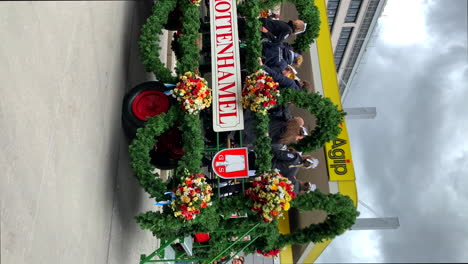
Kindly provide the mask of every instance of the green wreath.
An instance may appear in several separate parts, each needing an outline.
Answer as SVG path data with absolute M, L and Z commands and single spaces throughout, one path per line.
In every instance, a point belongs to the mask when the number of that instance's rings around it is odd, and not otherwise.
M 147 72 L 153 72 L 158 80 L 167 83 L 176 83 L 177 77 L 172 75 L 170 71 L 160 60 L 160 50 L 159 43 L 162 32 L 163 26 L 167 23 L 168 17 L 160 14 L 168 14 L 176 8 L 177 4 L 184 15 L 182 19 L 183 23 L 180 36 L 178 41 L 180 46 L 180 53 L 185 55 L 177 59 L 176 73 L 181 74 L 189 71 L 194 72 L 198 72 L 198 62 L 200 57 L 198 49 L 194 48 L 198 37 L 198 31 L 200 26 L 199 17 L 199 11 L 197 5 L 190 4 L 188 0 L 159 0 L 154 3 L 152 14 L 147 20 L 146 24 L 142 27 L 140 36 L 139 45 L 141 60 Z
M 298 19 L 300 19 L 307 23 L 306 31 L 303 33 L 298 35 L 293 45 L 294 49 L 297 51 L 304 52 L 308 50 L 310 46 L 319 35 L 321 21 L 320 18 L 320 13 L 318 9 L 313 0 L 285 0 L 295 5 L 298 12 Z M 283 2 L 283 0 L 259 0 L 257 6 L 262 10 L 267 10 L 272 8 L 278 4 Z M 245 12 L 249 7 L 245 6 L 239 7 L 240 11 Z M 256 0 L 251 2 L 257 2 Z
M 310 152 L 322 147 L 325 143 L 335 139 L 340 134 L 341 130 L 340 125 L 343 121 L 343 119 L 346 114 L 343 110 L 339 110 L 337 106 L 328 98 L 326 98 L 317 93 L 308 93 L 291 89 L 281 89 L 281 95 L 278 101 L 279 104 L 286 105 L 291 102 L 300 108 L 306 109 L 311 113 L 315 115 L 317 119 L 315 128 L 309 134 L 297 143 L 292 145 L 292 147 L 299 151 Z
M 215 256 L 232 242 L 232 237 L 238 237 L 252 226 L 259 223 L 258 217 L 249 209 L 250 201 L 246 201 L 241 195 L 214 201 L 211 207 L 193 221 L 186 222 L 174 217 L 168 212 L 147 212 L 139 215 L 136 219 L 143 229 L 150 230 L 157 238 L 168 239 L 175 237 L 182 237 L 201 232 L 210 234 L 211 238 L 207 245 L 201 249 L 196 249 L 195 253 L 196 257 L 204 257 L 211 258 Z M 348 230 L 354 223 L 359 214 L 350 198 L 340 194 L 324 194 L 317 190 L 312 192 L 298 196 L 292 203 L 293 207 L 300 211 L 322 210 L 327 212 L 327 217 L 324 222 L 306 227 L 289 234 L 280 234 L 278 230 L 278 221 L 276 220 L 271 223 L 262 223 L 250 234 L 252 238 L 256 238 L 255 243 L 244 249 L 242 243 L 231 248 L 234 252 L 242 249 L 247 254 L 252 253 L 258 249 L 264 252 L 274 249 L 280 249 L 287 245 L 323 242 L 327 239 L 332 239 Z M 244 218 L 235 218 L 221 217 L 230 215 L 235 212 L 248 215 Z M 228 229 L 220 232 L 220 229 L 228 227 Z

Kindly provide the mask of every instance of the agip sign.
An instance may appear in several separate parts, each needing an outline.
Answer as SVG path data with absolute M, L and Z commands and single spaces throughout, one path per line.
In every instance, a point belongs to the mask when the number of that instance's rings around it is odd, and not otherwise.
M 210 12 L 212 63 L 213 119 L 213 130 L 217 132 L 226 131 L 242 130 L 244 128 L 243 115 L 241 100 L 242 85 L 240 71 L 240 66 L 238 38 L 237 19 L 236 0 L 210 0 Z
M 355 176 L 351 153 L 351 147 L 350 149 L 349 139 L 345 122 L 340 125 L 342 130 L 339 136 L 335 139 L 325 144 L 325 152 L 327 161 L 327 165 L 329 174 L 329 180 L 334 181 L 355 180 Z

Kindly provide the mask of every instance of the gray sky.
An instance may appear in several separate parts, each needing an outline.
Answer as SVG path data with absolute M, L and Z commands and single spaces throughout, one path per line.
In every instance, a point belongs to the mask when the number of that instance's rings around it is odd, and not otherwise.
M 351 120 L 347 121 L 355 167 L 359 199 L 369 205 L 381 216 L 399 216 L 401 227 L 397 230 L 379 231 L 350 231 L 335 239 L 316 262 L 468 262 L 468 109 L 467 0 L 388 0 L 384 15 L 379 21 L 377 38 L 369 50 L 365 63 L 361 65 L 360 74 L 351 85 L 344 107 L 377 106 L 377 117 L 373 120 Z M 373 217 L 376 215 L 360 205 L 361 217 Z

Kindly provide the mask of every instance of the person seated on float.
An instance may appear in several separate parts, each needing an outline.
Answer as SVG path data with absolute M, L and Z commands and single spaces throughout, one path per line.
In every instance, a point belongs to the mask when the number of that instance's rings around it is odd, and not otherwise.
M 307 91 L 309 88 L 310 83 L 306 81 L 302 81 L 294 79 L 289 78 L 288 76 L 293 76 L 295 77 L 296 72 L 294 68 L 290 65 L 287 66 L 286 69 L 281 72 L 277 72 L 277 71 L 263 64 L 262 60 L 260 58 L 259 60 L 260 64 L 267 73 L 272 77 L 274 81 L 278 82 L 279 86 L 279 90 L 287 88 L 292 89 L 299 91 Z
M 317 167 L 319 163 L 318 159 L 315 158 L 310 155 L 302 155 L 302 153 L 294 150 L 272 150 L 273 157 L 272 162 L 272 168 L 279 170 L 280 174 L 292 181 L 298 173 L 298 169 L 302 167 L 308 169 L 312 169 Z
M 268 42 L 264 42 L 262 52 L 263 60 L 263 64 L 273 70 L 277 72 L 281 72 L 286 69 L 288 65 L 292 65 L 294 67 L 300 67 L 303 61 L 303 56 L 293 50 L 291 46 L 287 43 L 282 42 L 278 43 Z
M 269 130 L 267 135 L 272 139 L 272 148 L 279 149 L 284 148 L 285 145 L 296 143 L 305 136 L 307 135 L 307 130 L 304 126 L 304 121 L 300 116 L 294 117 L 292 116 L 287 106 L 281 106 L 281 105 L 269 110 Z M 243 146 L 249 148 L 253 147 L 253 144 L 257 137 L 255 133 L 255 121 L 253 113 L 249 110 L 244 110 L 244 129 L 242 132 Z M 239 143 L 239 133 L 232 133 L 231 139 Z
M 283 41 L 289 37 L 293 33 L 297 35 L 305 32 L 307 24 L 303 21 L 298 19 L 287 22 L 282 21 L 269 18 L 258 18 L 262 24 L 261 30 L 263 37 L 262 42 L 271 42 L 278 43 Z
M 268 136 L 271 138 L 272 149 L 279 150 L 286 150 L 288 145 L 296 143 L 308 135 L 307 130 L 304 126 L 304 119 L 298 116 L 296 116 L 286 120 L 280 117 L 271 117 L 270 119 Z

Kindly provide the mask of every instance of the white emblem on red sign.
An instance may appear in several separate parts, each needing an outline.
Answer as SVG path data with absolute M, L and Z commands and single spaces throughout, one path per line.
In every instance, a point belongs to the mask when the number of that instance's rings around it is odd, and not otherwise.
M 244 178 L 248 177 L 249 170 L 248 163 L 248 152 L 247 148 L 232 148 L 219 151 L 214 157 L 212 162 L 212 166 L 213 170 L 219 177 L 227 179 L 238 178 Z

